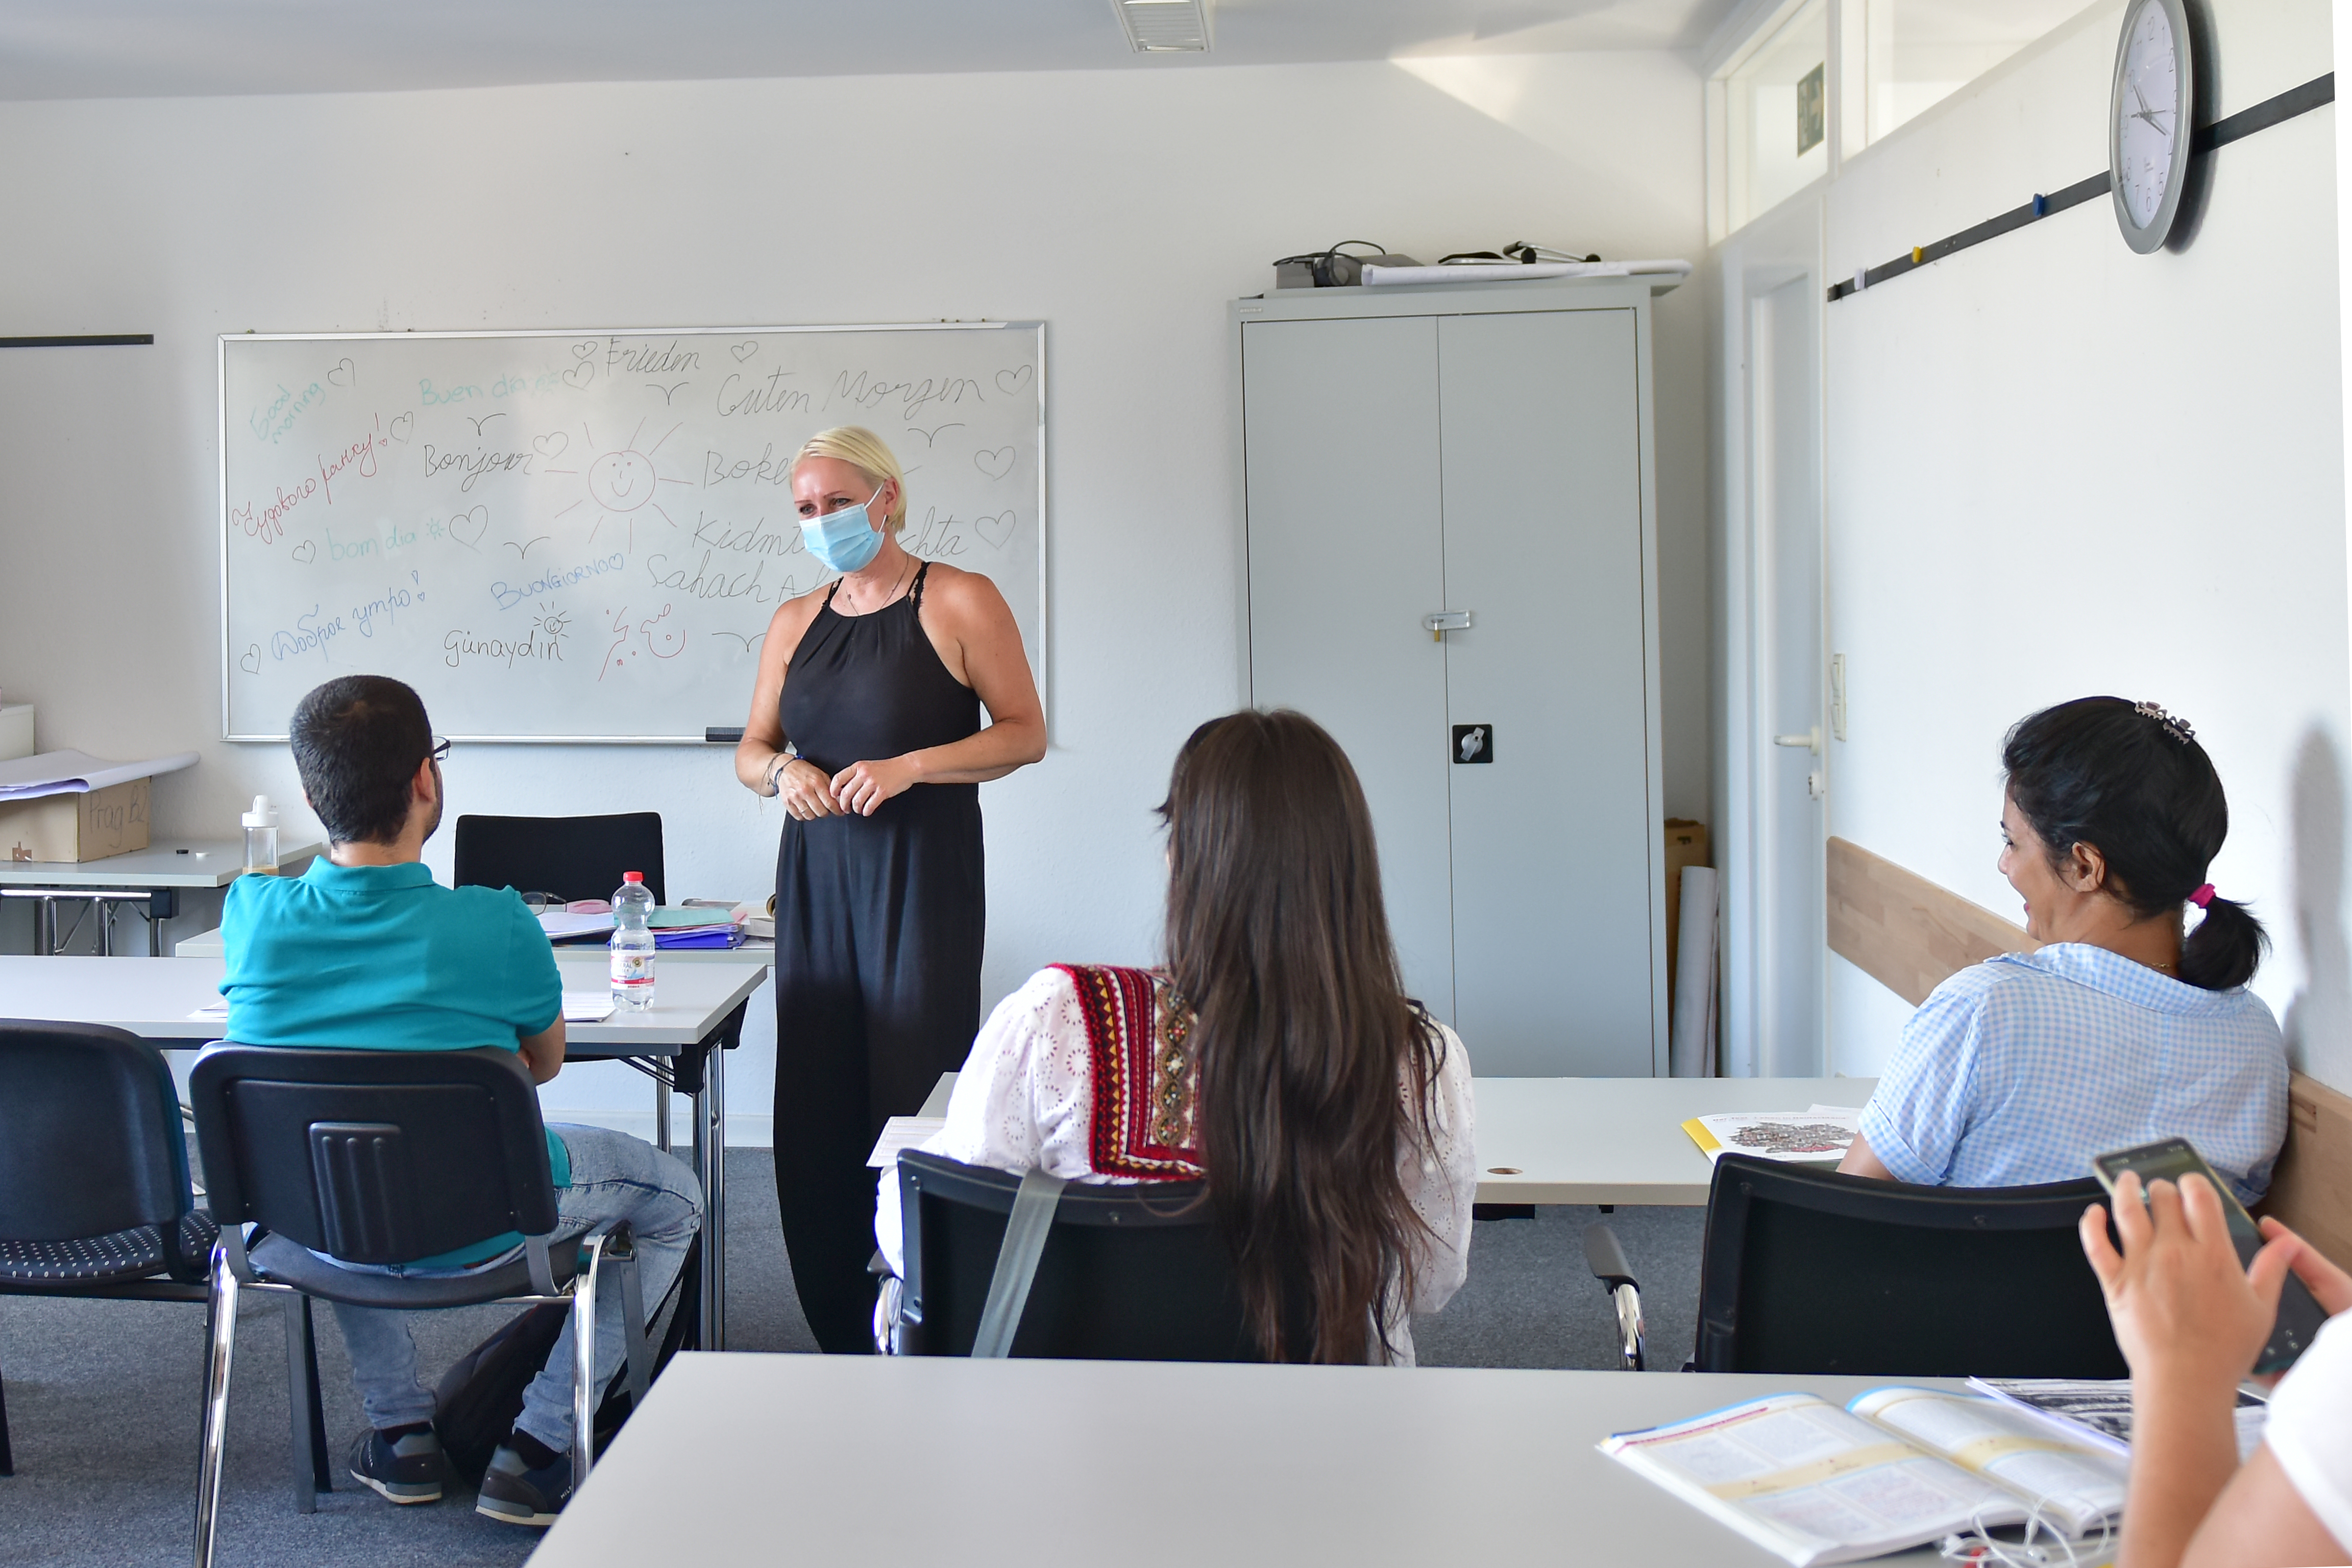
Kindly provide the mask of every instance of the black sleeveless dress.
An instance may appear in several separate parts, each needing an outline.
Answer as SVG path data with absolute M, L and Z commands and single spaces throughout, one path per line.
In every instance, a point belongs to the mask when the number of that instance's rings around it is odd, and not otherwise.
M 883 803 L 873 815 L 784 820 L 779 849 L 774 978 L 778 1013 L 773 1152 L 782 1223 L 798 1296 L 821 1348 L 831 1353 L 871 1352 L 874 1173 L 864 1163 L 887 1116 L 916 1113 L 941 1073 L 961 1067 L 979 1026 L 985 915 L 982 817 L 976 784 L 920 784 Z M 861 616 L 837 615 L 829 594 L 793 655 L 779 707 L 783 731 L 803 757 L 830 774 L 850 765 L 961 741 L 981 730 L 979 697 L 948 672 L 919 622 L 928 563 L 903 600 Z

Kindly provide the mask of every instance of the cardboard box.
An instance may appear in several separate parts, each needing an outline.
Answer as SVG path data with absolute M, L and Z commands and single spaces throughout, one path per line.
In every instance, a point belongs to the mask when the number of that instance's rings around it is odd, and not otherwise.
M 0 853 L 12 861 L 88 862 L 149 847 L 151 779 L 141 778 L 99 790 L 0 802 Z
M 0 704 L 0 761 L 11 761 L 35 755 L 35 705 L 27 703 Z
M 1675 994 L 1675 977 L 1677 968 L 1682 871 L 1686 867 L 1709 865 L 1708 832 L 1704 824 L 1691 819 L 1668 818 L 1664 824 L 1664 858 L 1669 998 Z

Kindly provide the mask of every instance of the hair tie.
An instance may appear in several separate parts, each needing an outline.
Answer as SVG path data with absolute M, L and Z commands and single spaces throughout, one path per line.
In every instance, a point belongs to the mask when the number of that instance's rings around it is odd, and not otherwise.
M 2216 889 L 2210 882 L 2202 884 L 2189 896 L 2189 901 L 2202 909 L 2208 908 L 2216 895 Z

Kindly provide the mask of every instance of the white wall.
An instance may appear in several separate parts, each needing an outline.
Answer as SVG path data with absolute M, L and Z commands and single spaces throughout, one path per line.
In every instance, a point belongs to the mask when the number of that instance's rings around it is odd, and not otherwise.
M 2201 227 L 2185 251 L 2139 258 L 2123 245 L 2105 201 L 2086 205 L 1826 309 L 1825 482 L 1830 647 L 1849 658 L 1849 740 L 1830 746 L 1830 828 L 2014 920 L 2019 902 L 1996 871 L 2000 741 L 2015 719 L 2053 701 L 2097 692 L 2158 700 L 2194 723 L 2230 791 L 2232 831 L 2211 875 L 2223 894 L 2252 900 L 2277 943 L 2255 986 L 2287 1023 L 2299 1064 L 2336 1086 L 2352 1088 L 2352 994 L 2342 907 L 2347 706 L 2347 608 L 2333 109 L 2323 109 L 2219 152 Z M 2101 170 L 2119 0 L 2087 14 L 1849 163 L 1821 195 L 1825 276 L 1839 279 Z M 2326 70 L 2332 47 L 2328 0 L 2211 0 L 2222 114 L 2251 105 Z M 1870 1074 L 1887 1058 L 1907 1008 L 1833 956 L 1830 1065 Z
M 0 278 L 11 333 L 154 331 L 154 348 L 0 353 L 0 686 L 41 704 L 41 743 L 118 755 L 195 747 L 202 764 L 158 784 L 159 831 L 224 836 L 251 793 L 299 798 L 282 749 L 225 746 L 219 736 L 214 334 L 225 331 L 517 328 L 1034 317 L 1048 321 L 1054 749 L 1045 763 L 982 792 L 990 826 L 989 999 L 1052 959 L 1141 959 L 1152 951 L 1161 870 L 1150 813 L 1183 733 L 1237 701 L 1235 556 L 1224 300 L 1267 286 L 1271 258 L 1359 237 L 1423 257 L 1524 238 L 1618 255 L 1692 255 L 1701 243 L 1700 86 L 1686 61 L 1661 53 L 1469 62 L 1192 70 L 560 87 L 380 95 L 0 104 L 0 210 L 9 214 Z M 671 897 L 759 894 L 772 884 L 776 818 L 734 784 L 725 751 L 481 748 L 455 754 L 446 769 L 454 812 L 582 812 L 656 806 L 666 814 Z M 1701 816 L 1706 778 L 1702 342 L 1696 297 L 1668 296 L 1658 311 L 1666 806 Z M 770 1067 L 761 1001 L 730 1089 L 740 1137 L 763 1138 Z M 639 1081 L 604 1067 L 566 1075 L 548 1095 L 551 1110 L 636 1108 Z M 446 879 L 446 835 L 427 856 Z

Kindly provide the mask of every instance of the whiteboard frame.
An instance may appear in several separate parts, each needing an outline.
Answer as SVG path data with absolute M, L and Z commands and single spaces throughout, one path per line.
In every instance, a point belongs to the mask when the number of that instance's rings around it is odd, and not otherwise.
M 237 743 L 286 743 L 288 734 L 240 734 L 230 731 L 230 679 L 234 666 L 229 626 L 229 507 L 227 468 L 226 353 L 231 342 L 412 341 L 433 339 L 488 340 L 521 338 L 675 336 L 824 332 L 1034 330 L 1037 335 L 1037 661 L 1033 672 L 1043 711 L 1051 724 L 1052 614 L 1049 596 L 1046 321 L 1040 320 L 966 321 L 941 319 L 932 321 L 783 325 L 409 331 L 219 334 L 216 345 L 216 401 L 218 411 L 219 604 L 221 655 L 221 723 L 223 742 Z M 701 736 L 543 735 L 450 734 L 442 738 L 468 744 L 707 746 L 713 743 Z

